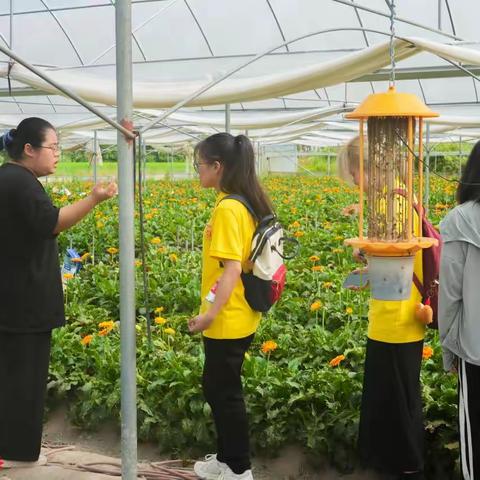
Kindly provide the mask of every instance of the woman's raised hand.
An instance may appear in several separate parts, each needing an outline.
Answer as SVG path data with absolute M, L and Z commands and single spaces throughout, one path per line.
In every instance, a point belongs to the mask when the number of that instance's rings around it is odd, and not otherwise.
M 96 184 L 92 190 L 91 194 L 98 204 L 113 197 L 117 194 L 118 190 L 117 184 L 114 182 L 112 182 L 107 185 L 100 183 Z

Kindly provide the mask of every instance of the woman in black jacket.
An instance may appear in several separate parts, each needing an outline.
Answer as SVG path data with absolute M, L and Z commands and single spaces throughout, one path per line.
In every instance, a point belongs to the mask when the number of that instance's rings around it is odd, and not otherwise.
M 32 117 L 24 120 L 16 127 L 0 137 L 0 149 L 6 150 L 9 160 L 0 167 L 0 394 L 0 458 L 4 460 L 4 468 L 19 466 L 37 461 L 40 453 L 44 404 L 49 364 L 51 331 L 65 323 L 62 285 L 56 236 L 77 223 L 99 203 L 114 196 L 117 189 L 115 183 L 105 187 L 97 184 L 88 196 L 71 205 L 59 209 L 53 205 L 38 178 L 55 172 L 60 153 L 57 135 L 53 126 L 45 120 Z

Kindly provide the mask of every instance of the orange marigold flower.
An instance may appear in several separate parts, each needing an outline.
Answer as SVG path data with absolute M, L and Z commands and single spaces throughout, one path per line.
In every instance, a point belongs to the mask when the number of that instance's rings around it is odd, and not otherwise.
M 298 238 L 303 236 L 306 234 L 302 231 L 295 231 L 293 235 Z
M 161 239 L 159 237 L 155 237 L 151 239 L 150 242 L 151 243 L 155 245 L 159 244 L 161 243 Z
M 269 340 L 264 342 L 263 342 L 261 347 L 261 351 L 266 354 L 271 352 L 277 349 L 278 348 L 278 344 L 274 341 L 273 340 Z
M 345 355 L 342 354 L 337 356 L 330 361 L 329 364 L 331 367 L 335 367 L 337 366 L 346 358 Z
M 85 335 L 81 340 L 81 344 L 85 346 L 89 344 L 90 344 L 93 339 L 93 335 Z
M 293 228 L 299 228 L 301 226 L 300 222 L 296 221 L 292 223 L 291 226 Z
M 114 247 L 109 247 L 107 250 L 108 253 L 112 255 L 113 255 L 119 252 L 118 248 Z
M 312 271 L 320 271 L 320 272 L 324 270 L 324 267 L 321 265 L 316 265 L 311 267 Z
M 101 330 L 100 330 L 98 334 L 100 335 L 98 336 L 104 336 L 108 335 L 108 334 L 111 330 L 112 329 L 105 328 Z
M 422 358 L 425 360 L 427 360 L 432 357 L 432 356 L 434 352 L 433 348 L 427 345 L 423 347 Z
M 63 276 L 64 279 L 68 280 L 73 278 L 75 276 L 71 273 L 64 273 Z
M 172 262 L 177 262 L 178 258 L 176 254 L 175 253 L 171 253 L 169 257 Z
M 159 316 L 154 318 L 154 323 L 158 325 L 163 325 L 168 321 L 164 318 Z
M 320 260 L 320 258 L 318 256 L 314 255 L 313 255 L 309 257 L 309 259 L 311 262 L 315 262 Z
M 165 327 L 164 331 L 167 335 L 171 335 L 172 336 L 176 334 L 174 333 L 176 333 L 174 329 L 170 327 L 166 328 Z
M 321 301 L 316 301 L 312 303 L 310 307 L 310 311 L 315 311 L 321 308 L 323 305 Z

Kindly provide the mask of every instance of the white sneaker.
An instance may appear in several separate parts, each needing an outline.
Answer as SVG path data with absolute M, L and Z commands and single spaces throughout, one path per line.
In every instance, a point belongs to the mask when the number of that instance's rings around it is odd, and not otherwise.
M 247 470 L 241 474 L 235 474 L 227 465 L 227 467 L 217 478 L 217 480 L 254 480 L 253 477 L 252 472 L 251 470 Z
M 217 454 L 210 454 L 205 456 L 205 461 L 199 461 L 195 462 L 194 467 L 194 471 L 196 475 L 202 479 L 207 480 L 216 480 L 220 479 L 221 474 L 227 469 L 229 469 L 227 464 L 217 460 Z

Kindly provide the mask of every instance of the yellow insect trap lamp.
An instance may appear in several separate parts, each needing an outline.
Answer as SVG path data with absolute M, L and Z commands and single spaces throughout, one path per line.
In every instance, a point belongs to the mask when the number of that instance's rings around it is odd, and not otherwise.
M 362 250 L 366 254 L 369 267 L 369 279 L 372 298 L 383 300 L 404 300 L 410 298 L 413 275 L 415 254 L 421 249 L 428 248 L 438 243 L 436 239 L 422 237 L 422 214 L 418 215 L 418 229 L 414 219 L 414 175 L 415 165 L 414 158 L 416 130 L 418 125 L 418 197 L 418 212 L 423 212 L 422 198 L 423 194 L 423 147 L 422 143 L 423 119 L 438 116 L 412 94 L 397 92 L 392 85 L 386 93 L 372 94 L 352 112 L 345 117 L 359 120 L 360 198 L 358 237 L 345 240 L 345 244 Z M 367 207 L 367 237 L 364 236 L 364 206 L 365 196 Z M 367 136 L 368 148 L 365 148 L 364 126 L 367 121 Z M 364 151 L 368 152 L 368 161 L 365 161 Z

